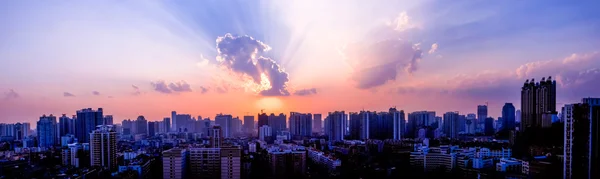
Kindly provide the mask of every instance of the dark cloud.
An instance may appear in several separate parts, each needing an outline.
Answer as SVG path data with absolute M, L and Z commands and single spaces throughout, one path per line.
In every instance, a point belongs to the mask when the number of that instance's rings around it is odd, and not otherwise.
M 93 91 L 92 94 L 97 96 L 100 95 L 100 92 L 96 91 Z
M 200 89 L 201 94 L 203 94 L 207 93 L 209 89 L 205 87 L 201 86 Z
M 172 91 L 179 92 L 191 92 L 192 90 L 190 86 L 187 82 L 183 81 L 179 81 L 181 82 L 170 83 L 169 86 L 169 87 Z
M 155 82 L 151 82 L 151 86 L 152 85 L 154 90 L 163 93 L 167 93 L 167 94 L 171 93 L 182 92 L 191 92 L 192 90 L 190 86 L 187 82 L 183 81 L 172 83 L 167 84 L 165 81 L 161 80 Z
M 75 95 L 73 94 L 68 92 L 64 92 L 63 95 L 65 97 L 75 97 Z
M 3 98 L 6 100 L 18 98 L 21 96 L 12 89 L 11 88 L 8 92 L 4 92 L 5 97 Z
M 272 88 L 269 89 L 262 89 L 259 94 L 266 96 L 286 96 L 290 95 L 289 91 L 287 90 L 288 74 L 272 59 L 261 56 L 261 53 L 270 50 L 269 46 L 249 36 L 234 36 L 230 34 L 217 38 L 217 44 L 216 48 L 218 53 L 217 60 L 221 65 L 236 73 L 250 77 L 254 83 L 260 85 L 263 81 L 263 73 Z
M 305 96 L 317 94 L 317 92 L 316 88 L 312 88 L 308 89 L 304 89 L 298 90 L 294 92 L 294 95 L 301 96 Z
M 153 86 L 154 90 L 162 93 L 172 93 L 172 91 L 164 81 L 155 81 L 157 82 L 152 82 L 151 85 Z
M 344 51 L 346 59 L 354 68 L 352 79 L 357 83 L 357 87 L 361 89 L 367 89 L 383 85 L 389 81 L 395 81 L 397 76 L 400 74 L 410 75 L 418 69 L 418 63 L 420 60 L 423 53 L 419 46 L 404 40 L 398 39 L 390 39 L 370 44 L 358 43 L 347 46 Z

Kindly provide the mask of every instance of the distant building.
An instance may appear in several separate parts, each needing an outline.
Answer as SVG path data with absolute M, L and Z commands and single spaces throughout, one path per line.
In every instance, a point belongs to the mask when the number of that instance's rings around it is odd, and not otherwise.
M 282 113 L 281 113 L 278 115 L 271 113 L 268 118 L 268 123 L 271 128 L 272 128 L 272 136 L 276 136 L 283 131 L 287 130 L 286 129 L 286 115 Z
M 163 152 L 163 179 L 183 179 L 188 178 L 187 173 L 189 152 L 185 149 L 177 148 L 173 148 Z
M 165 117 L 167 118 L 163 118 L 164 132 L 167 133 L 170 131 L 171 131 L 171 118 Z
M 244 132 L 249 134 L 253 133 L 254 129 L 254 124 L 255 124 L 254 120 L 254 116 L 244 116 L 244 125 L 243 123 Z
M 414 111 L 416 112 L 409 113 L 408 116 L 408 122 L 406 128 L 406 134 L 407 138 L 416 138 L 420 129 L 431 127 L 432 124 L 435 123 L 436 113 L 433 111 Z M 432 137 L 434 136 L 429 136 Z
M 267 125 L 264 125 L 259 128 L 259 140 L 266 141 L 267 141 L 268 138 L 272 136 L 272 131 L 271 127 Z
M 38 120 L 37 125 L 38 147 L 52 147 L 58 144 L 58 137 L 57 139 L 58 133 L 57 128 L 56 117 L 52 115 L 48 116 L 44 115 Z
M 215 118 L 215 123 L 220 126 L 223 133 L 223 137 L 225 138 L 229 138 L 233 137 L 233 117 L 230 115 L 218 114 Z
M 344 111 L 337 111 L 333 112 L 330 112 L 326 119 L 325 120 L 325 132 L 328 137 L 330 142 L 338 141 L 342 141 L 343 140 L 346 133 L 347 120 L 347 116 Z
M 103 125 L 113 125 L 113 116 L 111 115 L 106 115 L 105 117 L 104 115 L 103 121 Z
M 66 116 L 66 114 L 62 114 L 62 115 L 59 119 L 59 136 L 64 136 L 68 134 L 75 134 L 74 124 L 74 120 Z
M 443 115 L 443 130 L 447 137 L 454 139 L 458 138 L 459 126 L 460 128 L 459 121 L 459 113 L 457 112 L 448 112 Z
M 511 103 L 505 103 L 505 104 L 502 109 L 502 117 L 503 121 L 502 125 L 503 129 L 508 130 L 515 130 L 515 108 L 513 104 Z
M 156 126 L 156 122 L 149 122 L 147 123 L 148 127 L 147 125 L 148 132 L 148 136 L 151 137 L 155 135 L 157 131 L 155 130 L 157 130 Z
M 487 105 L 478 105 L 477 108 L 477 117 L 476 126 L 476 130 L 479 129 L 484 129 L 485 131 L 485 122 L 488 117 L 488 109 Z
M 300 139 L 303 137 L 311 137 L 312 135 L 312 117 L 313 117 L 311 113 L 305 113 L 291 112 L 290 115 L 289 120 L 290 132 L 293 138 L 297 138 Z
M 322 121 L 322 115 L 320 114 L 313 114 L 313 132 L 315 132 L 319 133 L 323 132 Z
M 490 136 L 495 134 L 494 122 L 494 118 L 490 117 L 487 117 L 485 120 L 485 124 L 484 129 L 485 135 Z
M 102 125 L 97 127 L 99 128 L 88 135 L 90 135 L 90 158 L 91 166 L 99 166 L 107 168 L 112 171 L 117 169 L 117 145 L 116 138 L 117 134 L 114 130 L 112 125 Z
M 76 112 L 77 116 L 75 120 L 75 135 L 78 140 L 78 142 L 83 143 L 88 143 L 90 135 L 89 135 L 92 131 L 96 129 L 96 126 L 101 125 L 103 124 L 104 120 L 103 111 L 101 107 L 96 110 L 89 108 L 86 109 L 83 109 Z
M 466 115 L 465 125 L 465 132 L 468 134 L 475 134 L 476 132 L 476 119 L 477 121 L 476 115 L 471 113 Z

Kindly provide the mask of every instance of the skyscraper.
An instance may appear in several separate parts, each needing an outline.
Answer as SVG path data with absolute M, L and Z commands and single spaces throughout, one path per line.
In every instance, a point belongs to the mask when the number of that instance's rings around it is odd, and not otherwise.
M 392 139 L 396 140 L 400 140 L 404 138 L 405 128 L 406 121 L 405 116 L 405 114 L 403 110 L 398 111 L 396 108 L 390 108 L 389 111 L 389 115 L 391 115 L 391 119 L 393 124 L 393 131 L 392 135 L 393 135 Z
M 490 136 L 495 134 L 494 122 L 494 118 L 490 117 L 488 117 L 485 119 L 485 123 L 484 128 L 485 135 Z
M 272 129 L 271 127 L 267 125 L 264 125 L 259 127 L 259 140 L 266 141 L 268 141 L 271 137 L 272 133 Z
M 232 118 L 232 131 L 235 136 L 236 133 L 240 133 L 242 128 L 242 120 L 239 119 L 239 117 L 236 117 Z M 233 138 L 233 135 L 232 136 Z
M 177 132 L 191 132 L 192 128 L 193 127 L 189 124 L 192 120 L 192 118 L 190 114 L 176 114 L 175 118 L 173 121 Z
M 173 129 L 170 129 L 174 132 L 179 132 L 177 126 L 176 121 L 177 115 L 176 111 L 172 111 L 171 114 L 171 122 L 172 120 L 171 128 Z
M 138 116 L 138 117 L 135 122 L 136 134 L 147 134 L 148 130 L 147 131 L 148 123 L 144 116 Z
M 71 119 L 64 114 L 62 114 L 62 115 L 59 119 L 59 136 L 64 136 L 68 134 L 74 134 L 74 132 L 75 132 L 73 127 L 74 123 L 73 119 Z
M 417 133 L 420 129 L 430 127 L 433 122 L 434 124 L 435 120 L 435 112 L 433 111 L 414 111 L 416 112 L 409 113 L 408 116 L 408 122 L 406 128 L 406 136 L 409 138 L 415 138 L 417 135 Z
M 44 115 L 43 116 L 42 115 L 37 123 L 37 128 L 38 146 L 41 147 L 52 147 L 58 144 L 57 134 L 57 130 L 56 117 L 52 115 L 48 116 Z
M 156 122 L 150 122 L 146 123 L 148 124 L 148 136 L 150 137 L 154 136 L 157 131 L 156 124 Z
M 502 109 L 502 125 L 503 129 L 508 130 L 514 130 L 515 128 L 515 108 L 512 103 L 505 103 L 505 104 Z
M 213 126 L 210 138 L 210 144 L 211 148 L 220 148 L 222 145 L 223 139 L 224 141 L 223 131 L 221 126 Z
M 443 131 L 446 135 L 448 137 L 452 139 L 454 139 L 458 138 L 459 122 L 459 113 L 457 112 L 448 112 L 443 115 Z
M 485 120 L 487 119 L 488 115 L 488 110 L 487 105 L 478 105 L 477 108 L 477 117 L 476 126 L 476 130 L 480 129 L 484 129 Z
M 521 122 L 520 131 L 526 131 L 527 128 L 537 128 L 541 127 L 542 119 L 543 114 L 548 113 L 556 113 L 556 81 L 553 81 L 551 77 L 548 77 L 548 79 L 542 78 L 542 80 L 537 84 L 533 78 L 530 82 L 528 79 L 524 84 L 521 91 Z
M 325 131 L 327 136 L 329 137 L 329 141 L 332 142 L 337 141 L 341 141 L 343 140 L 345 135 L 346 135 L 346 119 L 347 117 L 344 111 L 337 111 L 333 112 L 329 112 L 329 114 L 326 119 L 325 124 L 326 122 L 326 127 Z
M 254 116 L 244 116 L 244 122 L 243 126 L 245 133 L 250 134 L 254 131 L 254 124 L 255 124 L 254 120 Z
M 268 123 L 271 128 L 272 128 L 272 136 L 276 136 L 286 129 L 286 115 L 282 113 L 281 113 L 278 115 L 271 113 L 268 118 Z
M 117 166 L 117 150 L 116 133 L 112 125 L 100 125 L 97 129 L 93 131 L 89 134 L 90 138 L 90 161 L 91 166 L 99 166 L 108 168 L 112 171 L 116 170 Z
M 77 113 L 77 117 L 75 121 L 75 136 L 78 140 L 79 143 L 88 143 L 89 141 L 90 133 L 94 130 L 95 130 L 98 125 L 102 125 L 104 119 L 103 112 L 102 108 L 98 108 L 97 110 L 93 110 L 90 108 L 86 108 L 88 109 L 83 109 L 76 112 Z
M 600 98 L 583 98 L 582 103 L 570 104 L 565 105 L 562 109 L 563 118 L 565 122 L 564 141 L 563 178 L 568 179 L 575 179 L 583 178 L 587 179 L 598 178 L 600 177 L 600 171 L 598 171 L 598 167 L 600 167 L 600 154 L 597 152 L 600 151 Z
M 105 117 L 104 115 L 103 121 L 103 125 L 113 125 L 113 116 L 111 115 L 106 115 Z
M 233 136 L 233 119 L 231 115 L 217 114 L 215 118 L 215 123 L 220 126 L 222 131 L 223 131 L 223 137 L 228 138 L 234 137 Z
M 310 113 L 306 113 L 290 112 L 289 122 L 290 130 L 291 135 L 295 138 L 301 139 L 303 137 L 310 137 L 312 134 L 312 114 Z
M 319 132 L 317 133 L 323 132 L 322 125 L 322 115 L 320 114 L 313 114 L 313 132 Z
M 166 117 L 162 119 L 164 120 L 163 121 L 164 125 L 163 123 L 165 130 L 164 128 L 165 133 L 169 133 L 167 132 L 171 131 L 171 118 Z

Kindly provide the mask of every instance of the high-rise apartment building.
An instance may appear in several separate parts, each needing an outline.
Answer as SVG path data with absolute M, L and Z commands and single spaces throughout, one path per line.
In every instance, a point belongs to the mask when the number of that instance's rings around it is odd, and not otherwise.
M 220 178 L 221 170 L 221 161 L 220 148 L 190 148 L 189 151 L 190 165 L 189 163 L 190 169 L 190 174 L 193 178 L 197 178 L 216 179 Z
M 163 117 L 164 132 L 167 133 L 171 131 L 171 118 L 165 117 L 164 119 Z
M 170 118 L 172 122 L 171 127 L 171 131 L 176 132 L 178 132 L 177 122 L 176 117 L 177 119 L 177 113 L 176 111 L 172 111 L 171 114 L 171 118 Z
M 536 83 L 534 79 L 526 80 L 522 88 L 521 93 L 521 123 L 520 130 L 525 132 L 527 128 L 537 128 L 541 127 L 543 114 L 548 113 L 556 113 L 556 81 L 553 81 L 551 77 L 548 77 L 548 79 L 542 78 L 541 81 Z
M 600 135 L 600 98 L 583 98 L 582 103 L 570 104 L 565 105 L 562 109 L 562 116 L 565 123 L 564 138 L 563 178 L 568 179 L 576 179 L 583 178 L 587 179 L 598 178 L 600 177 L 600 171 L 597 170 L 600 165 Z
M 269 139 L 272 135 L 272 129 L 271 127 L 267 125 L 262 125 L 264 126 L 259 127 L 259 140 L 265 141 L 269 140 Z
M 490 117 L 489 117 L 485 119 L 484 130 L 485 135 L 490 136 L 495 134 L 494 122 L 494 118 Z
M 347 116 L 344 111 L 336 111 L 334 112 L 330 112 L 325 120 L 325 132 L 328 137 L 330 142 L 338 141 L 342 141 L 343 140 L 345 135 L 346 135 Z
M 265 125 L 269 125 L 269 116 L 265 113 L 261 113 L 256 116 L 258 116 L 257 125 L 259 127 Z
M 104 115 L 103 121 L 103 125 L 113 125 L 113 116 L 111 115 L 106 115 L 105 117 Z
M 58 133 L 57 128 L 56 117 L 52 115 L 48 116 L 44 115 L 43 116 L 42 115 L 37 123 L 37 128 L 38 146 L 41 147 L 52 147 L 58 144 L 58 140 L 57 135 Z
M 502 128 L 506 130 L 515 130 L 515 108 L 513 104 L 511 103 L 505 103 L 505 104 L 502 109 Z
M 488 115 L 488 109 L 487 105 L 478 105 L 477 108 L 477 115 L 476 130 L 480 129 L 484 129 L 485 120 L 487 119 Z
M 469 134 L 475 134 L 476 132 L 476 122 L 475 122 L 477 118 L 476 119 L 476 114 L 473 114 L 471 113 L 466 115 L 465 126 L 465 132 Z
M 148 132 L 148 128 L 147 130 L 148 124 L 148 123 L 144 116 L 138 116 L 138 117 L 135 122 L 136 134 L 147 134 Z
M 240 148 L 236 146 L 231 146 L 233 147 L 224 147 L 220 148 L 220 175 L 221 179 L 240 179 L 241 177 L 241 171 L 242 167 L 241 158 L 241 150 Z
M 148 124 L 147 128 L 148 130 L 148 136 L 151 137 L 155 135 L 157 131 L 155 130 L 157 130 L 156 126 L 157 122 L 150 122 L 146 123 Z
M 225 138 L 229 138 L 233 137 L 233 120 L 232 115 L 217 114 L 215 118 L 215 123 L 220 126 L 223 133 L 223 137 Z
M 459 126 L 460 128 L 459 121 L 459 116 L 460 116 L 458 112 L 448 112 L 443 115 L 443 131 L 446 136 L 452 139 L 454 139 L 458 138 Z
M 281 132 L 286 130 L 286 115 L 282 113 L 281 112 L 278 116 L 272 113 L 268 116 L 268 124 L 272 129 L 272 136 L 276 136 L 279 134 L 281 134 Z
M 186 149 L 177 148 L 173 148 L 163 152 L 163 179 L 184 179 L 188 177 L 187 174 L 188 163 L 189 153 Z
M 90 133 L 94 130 L 95 130 L 98 125 L 102 125 L 102 124 L 104 120 L 103 111 L 101 107 L 96 110 L 89 108 L 86 109 L 83 109 L 76 112 L 77 116 L 76 120 L 75 121 L 75 136 L 78 140 L 78 142 L 83 143 L 88 143 L 89 141 Z
M 310 137 L 312 134 L 312 114 L 310 113 L 305 113 L 291 112 L 290 115 L 289 120 L 290 132 L 294 139 L 295 138 L 300 139 L 303 137 Z
M 74 120 L 66 116 L 66 114 L 62 114 L 62 115 L 59 119 L 59 136 L 64 136 L 68 134 L 75 134 L 74 124 Z
M 268 160 L 271 170 L 273 178 L 299 178 L 305 175 L 306 167 L 306 151 L 301 151 L 286 150 L 282 151 L 268 151 Z
M 414 138 L 418 136 L 417 133 L 420 129 L 431 127 L 431 125 L 436 122 L 435 121 L 436 115 L 434 111 L 414 111 L 416 112 L 409 113 L 408 116 L 408 122 L 406 128 L 406 136 L 409 138 Z
M 322 115 L 320 114 L 313 114 L 313 132 L 315 132 L 319 133 L 323 132 L 322 121 Z
M 91 166 L 99 166 L 107 168 L 111 170 L 116 170 L 118 166 L 117 163 L 117 142 L 116 138 L 117 134 L 114 130 L 113 125 L 100 125 L 97 129 L 93 131 L 89 134 L 90 138 L 90 161 Z
M 254 124 L 255 124 L 254 120 L 254 116 L 246 116 L 242 117 L 244 118 L 244 125 L 243 123 L 244 132 L 248 134 L 252 134 L 254 131 Z
M 213 126 L 210 138 L 210 146 L 213 148 L 218 148 L 222 146 L 222 143 L 224 139 L 223 135 L 223 131 L 221 126 Z

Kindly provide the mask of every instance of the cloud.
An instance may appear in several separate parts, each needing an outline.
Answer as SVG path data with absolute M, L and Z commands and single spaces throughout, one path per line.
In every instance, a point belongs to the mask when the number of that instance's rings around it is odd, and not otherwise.
M 298 90 L 294 92 L 294 95 L 301 96 L 305 96 L 317 94 L 317 92 L 316 88 L 312 88 L 308 89 L 304 89 Z
M 207 93 L 209 89 L 205 87 L 201 86 L 200 89 L 201 94 L 203 94 Z
M 249 36 L 234 36 L 230 34 L 225 34 L 227 35 L 218 37 L 216 41 L 217 43 L 216 47 L 218 52 L 217 59 L 220 65 L 234 72 L 252 82 L 252 87 L 255 91 L 264 96 L 286 96 L 291 95 L 287 89 L 287 83 L 289 82 L 288 73 L 284 71 L 284 69 L 272 59 L 261 56 L 261 53 L 270 50 L 270 47 L 266 44 Z
M 64 92 L 63 95 L 65 97 L 75 97 L 75 95 L 73 94 L 68 92 Z
M 5 97 L 3 98 L 6 100 L 15 99 L 20 97 L 21 96 L 12 89 L 11 88 L 8 92 L 4 92 Z
M 395 81 L 397 76 L 403 70 L 406 75 L 412 75 L 418 68 L 418 64 L 421 59 L 422 52 L 418 44 L 414 44 L 404 40 L 398 39 L 389 39 L 371 44 L 359 43 L 348 45 L 344 52 L 345 52 L 346 60 L 355 68 L 351 78 L 357 83 L 357 87 L 361 89 L 367 89 L 383 85 L 389 81 Z
M 154 90 L 162 93 L 172 93 L 172 91 L 164 81 L 160 80 L 159 81 L 153 82 L 151 82 L 152 87 L 153 85 Z
M 169 87 L 172 91 L 179 92 L 191 92 L 192 90 L 190 86 L 187 82 L 183 81 L 179 81 L 181 82 L 170 83 L 169 86 Z
M 436 43 L 432 44 L 431 48 L 428 52 L 428 54 L 432 54 L 436 52 L 438 47 L 438 45 L 439 44 Z
M 132 87 L 134 90 L 135 91 L 131 94 L 134 95 L 140 95 L 141 93 L 138 86 L 134 85 L 132 85 Z
M 403 31 L 417 27 L 418 26 L 412 23 L 410 18 L 407 14 L 406 12 L 401 12 L 394 20 L 392 25 L 394 26 L 394 30 L 399 31 Z
M 168 94 L 178 92 L 191 92 L 192 90 L 190 86 L 187 82 L 183 81 L 176 82 L 167 84 L 166 82 L 162 80 L 159 80 L 155 82 L 151 82 L 151 84 L 153 88 L 155 91 Z
M 96 91 L 93 91 L 92 94 L 97 96 L 100 95 L 100 92 Z

